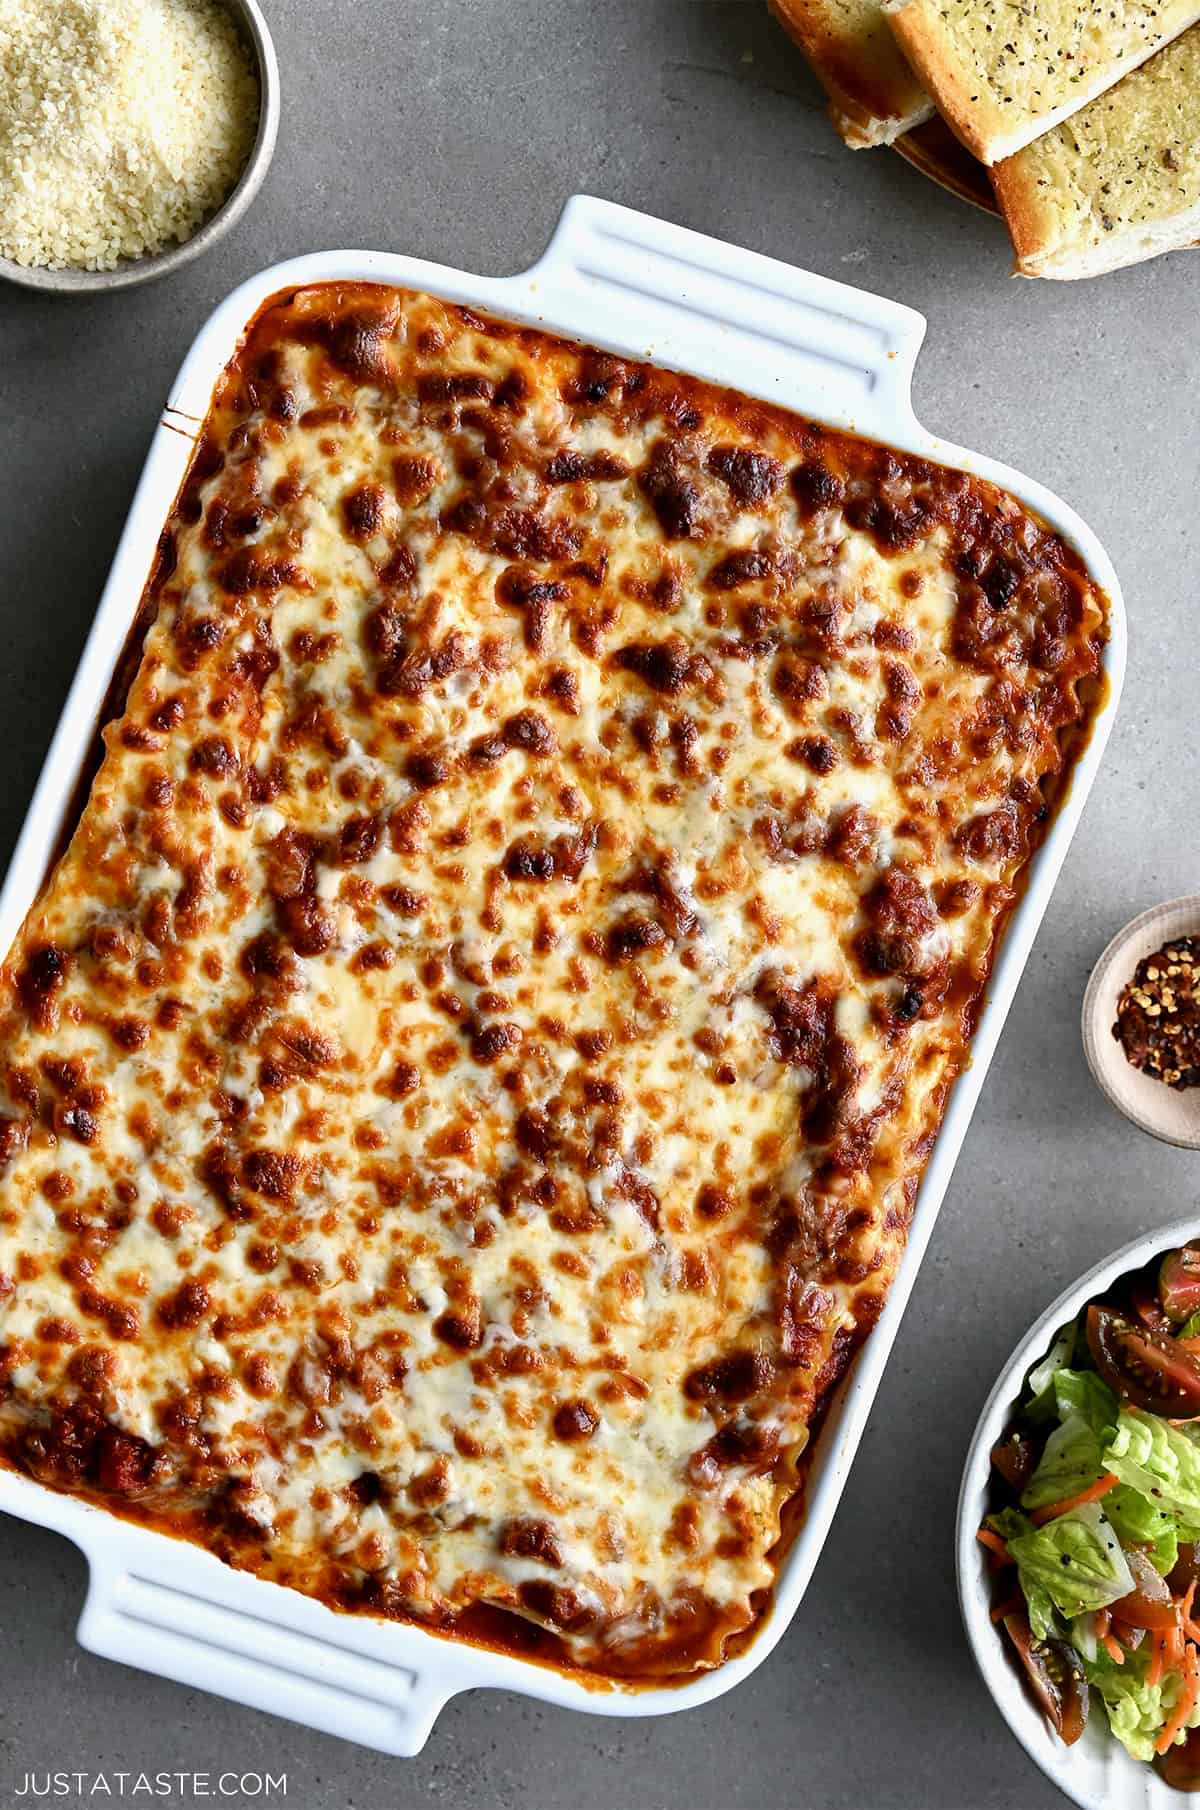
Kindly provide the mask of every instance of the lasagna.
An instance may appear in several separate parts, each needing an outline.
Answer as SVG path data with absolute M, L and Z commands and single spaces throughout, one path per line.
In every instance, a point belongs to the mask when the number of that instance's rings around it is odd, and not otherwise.
M 702 382 L 389 287 L 319 285 L 277 298 L 254 319 L 220 384 L 160 548 L 86 808 L 5 963 L 0 1018 L 0 1450 L 10 1465 L 332 1604 L 497 1643 L 608 1678 L 685 1677 L 738 1649 L 764 1613 L 823 1407 L 882 1308 L 953 1077 L 963 1067 L 1001 930 L 1097 706 L 1107 606 L 1074 551 L 1008 493 Z

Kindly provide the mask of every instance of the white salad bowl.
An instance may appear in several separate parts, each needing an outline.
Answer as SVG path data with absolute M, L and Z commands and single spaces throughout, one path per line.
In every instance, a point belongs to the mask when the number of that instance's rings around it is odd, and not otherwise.
M 1092 1715 L 1079 1742 L 1069 1747 L 1057 1737 L 1028 1693 L 1003 1631 L 990 1621 L 994 1601 L 986 1551 L 975 1536 L 992 1504 L 990 1451 L 1014 1418 L 1028 1371 L 1046 1355 L 1058 1331 L 1123 1275 L 1140 1269 L 1155 1257 L 1200 1237 L 1200 1218 L 1192 1214 L 1135 1239 L 1101 1261 L 1062 1294 L 1045 1310 L 1014 1350 L 990 1394 L 973 1435 L 959 1496 L 956 1536 L 957 1578 L 961 1613 L 973 1655 L 984 1682 L 1009 1728 L 1034 1762 L 1080 1810 L 1176 1810 L 1200 1796 L 1168 1787 L 1151 1765 L 1134 1760 L 1109 1731 L 1102 1715 Z

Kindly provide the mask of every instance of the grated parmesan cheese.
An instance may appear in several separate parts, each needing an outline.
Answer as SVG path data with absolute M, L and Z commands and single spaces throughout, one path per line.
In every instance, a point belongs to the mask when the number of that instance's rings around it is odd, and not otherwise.
M 231 16 L 216 0 L 0 0 L 0 254 L 26 266 L 102 270 L 186 240 L 225 201 L 249 158 L 258 124 L 258 79 Z

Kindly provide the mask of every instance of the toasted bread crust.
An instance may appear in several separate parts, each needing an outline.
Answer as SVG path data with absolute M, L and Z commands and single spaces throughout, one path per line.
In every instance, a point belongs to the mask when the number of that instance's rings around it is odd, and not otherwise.
M 1028 276 L 1046 275 L 1046 265 L 1053 260 L 1056 234 L 1054 214 L 1029 163 L 1027 150 L 997 163 L 992 172 L 993 187 L 1013 244 L 1015 273 Z
M 1007 6 L 993 30 L 989 16 L 997 10 L 994 0 L 884 0 L 885 16 L 902 49 L 955 134 L 979 160 L 990 166 L 1014 155 L 1108 90 L 1200 19 L 1200 0 L 1130 0 L 1115 10 L 1104 0 L 1059 0 L 1016 18 Z
M 937 17 L 924 11 L 922 0 L 913 0 L 913 4 L 886 13 L 888 24 L 911 66 L 920 72 L 920 79 L 933 97 L 936 108 L 962 144 L 980 161 L 988 162 L 987 149 L 1001 127 L 1000 108 L 970 75 L 939 33 Z
M 855 149 L 887 144 L 932 115 L 934 108 L 885 23 L 879 0 L 768 0 L 775 17 L 804 52 L 831 100 L 831 119 L 846 143 Z

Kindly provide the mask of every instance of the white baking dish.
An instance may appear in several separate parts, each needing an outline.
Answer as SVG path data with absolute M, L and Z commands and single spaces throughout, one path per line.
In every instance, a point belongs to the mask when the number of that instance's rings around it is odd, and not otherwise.
M 1009 1728 L 1037 1765 L 1080 1810 L 1178 1810 L 1196 1796 L 1169 1788 L 1150 1765 L 1133 1760 L 1108 1729 L 1101 1712 L 1092 1716 L 1078 1744 L 1068 1748 L 1056 1737 L 1026 1691 L 1002 1631 L 991 1623 L 992 1591 L 985 1551 L 975 1536 L 990 1508 L 990 1451 L 1012 1421 L 1028 1370 L 1046 1355 L 1056 1333 L 1121 1276 L 1141 1268 L 1158 1255 L 1200 1237 L 1200 1223 L 1194 1214 L 1136 1239 L 1099 1263 L 1048 1307 L 1013 1352 L 985 1405 L 972 1441 L 960 1491 L 956 1539 L 959 1600 L 965 1628 L 979 1670 Z
M 297 1593 L 228 1569 L 200 1549 L 136 1527 L 9 1472 L 0 1472 L 0 1508 L 64 1533 L 87 1554 L 92 1576 L 78 1637 L 88 1649 L 399 1755 L 416 1754 L 448 1698 L 472 1687 L 506 1688 L 589 1713 L 646 1716 L 701 1705 L 733 1687 L 769 1655 L 801 1600 L 826 1534 L 1011 999 L 1107 740 L 1123 672 L 1126 634 L 1117 577 L 1095 536 L 1057 496 L 1005 466 L 937 440 L 917 424 L 910 402 L 911 376 L 926 324 L 912 310 L 604 202 L 578 196 L 568 203 L 546 256 L 520 277 L 486 279 L 398 255 L 329 251 L 280 264 L 244 284 L 215 311 L 184 362 L 155 436 L 88 642 L 0 896 L 0 947 L 8 948 L 45 875 L 92 741 L 97 716 L 218 374 L 234 353 L 248 318 L 275 292 L 318 281 L 369 280 L 412 286 L 522 322 L 541 324 L 620 354 L 652 359 L 983 476 L 1014 491 L 1074 543 L 1112 602 L 1107 699 L 1007 934 L 974 1043 L 972 1064 L 957 1082 L 918 1197 L 907 1250 L 884 1312 L 829 1414 L 811 1472 L 807 1518 L 781 1569 L 773 1606 L 749 1652 L 679 1688 L 603 1689 L 547 1668 L 398 1625 L 338 1614 Z

